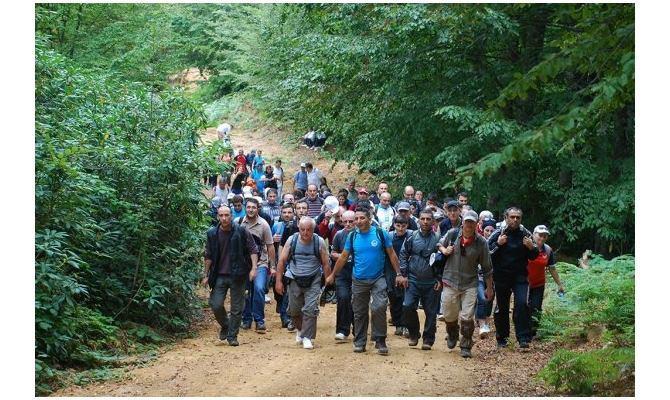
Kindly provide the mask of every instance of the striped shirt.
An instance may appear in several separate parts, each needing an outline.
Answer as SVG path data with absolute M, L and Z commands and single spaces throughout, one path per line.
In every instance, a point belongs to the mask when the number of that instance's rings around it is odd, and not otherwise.
M 315 218 L 321 213 L 321 208 L 323 204 L 323 200 L 320 197 L 316 196 L 316 198 L 312 200 L 308 197 L 305 198 L 306 201 L 308 205 L 308 216 Z

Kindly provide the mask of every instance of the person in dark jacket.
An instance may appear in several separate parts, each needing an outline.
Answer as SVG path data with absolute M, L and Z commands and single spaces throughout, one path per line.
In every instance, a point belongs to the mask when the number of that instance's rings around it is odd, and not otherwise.
M 403 336 L 409 339 L 409 332 L 404 323 L 403 318 L 403 302 L 405 294 L 405 289 L 401 287 L 396 287 L 394 283 L 396 275 L 391 265 L 387 262 L 385 269 L 389 302 L 389 306 L 391 317 L 391 321 L 395 328 L 394 334 L 398 336 Z M 402 246 L 407 237 L 411 236 L 413 231 L 408 229 L 408 219 L 398 214 L 394 219 L 393 224 L 393 230 L 390 234 L 393 244 L 394 251 L 399 255 L 401 252 Z
M 419 321 L 417 311 L 419 301 L 421 301 L 426 318 L 424 324 L 422 350 L 430 350 L 434 344 L 436 331 L 437 313 L 439 306 L 439 295 L 441 288 L 441 282 L 438 274 L 434 271 L 429 262 L 431 254 L 436 251 L 440 236 L 432 230 L 434 222 L 433 211 L 426 209 L 421 212 L 419 216 L 420 228 L 405 240 L 400 253 L 400 271 L 403 276 L 408 278 L 409 284 L 403 302 L 403 320 L 409 331 L 409 346 L 417 346 L 419 337 Z
M 226 340 L 230 346 L 239 346 L 237 336 L 239 332 L 245 299 L 244 295 L 247 282 L 254 279 L 256 275 L 259 250 L 248 230 L 232 223 L 232 213 L 228 206 L 222 205 L 217 211 L 218 225 L 208 230 L 205 252 L 205 275 L 202 281 L 203 285 L 208 285 L 211 289 L 209 303 L 220 327 L 219 340 Z M 224 305 L 226 295 L 229 290 L 231 307 L 229 318 Z
M 531 340 L 530 321 L 530 312 L 528 304 L 529 288 L 527 268 L 528 260 L 534 260 L 539 254 L 537 246 L 532 239 L 532 234 L 521 225 L 522 211 L 519 207 L 509 207 L 504 214 L 506 226 L 495 231 L 487 240 L 493 266 L 493 278 L 497 303 L 494 313 L 494 321 L 496 329 L 496 337 L 499 349 L 507 346 L 510 332 L 509 310 L 511 293 L 514 292 L 514 311 L 513 318 L 516 336 L 520 348 L 528 348 Z

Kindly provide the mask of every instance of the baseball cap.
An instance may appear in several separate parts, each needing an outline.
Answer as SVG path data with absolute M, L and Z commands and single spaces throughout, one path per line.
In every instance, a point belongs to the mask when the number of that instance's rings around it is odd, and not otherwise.
M 550 234 L 550 233 L 546 226 L 544 225 L 539 225 L 535 227 L 533 233 L 543 233 Z
M 301 169 L 302 167 L 306 167 L 306 163 L 305 162 L 303 162 L 301 163 L 300 164 Z
M 360 193 L 362 193 L 369 194 L 369 193 L 366 187 L 360 187 L 357 192 Z
M 496 228 L 496 224 L 497 224 L 495 220 L 491 218 L 487 218 L 482 221 L 482 225 L 481 228 L 484 229 L 489 226 L 495 227 L 494 228 L 494 229 Z
M 459 207 L 459 202 L 455 200 L 452 200 L 447 203 L 447 209 L 453 207 Z
M 397 209 L 398 211 L 405 210 L 409 211 L 410 210 L 410 206 L 408 202 L 402 201 L 397 204 Z
M 463 216 L 463 221 L 468 221 L 468 220 L 476 222 L 478 221 L 478 214 L 474 211 L 470 210 L 466 212 L 465 212 Z

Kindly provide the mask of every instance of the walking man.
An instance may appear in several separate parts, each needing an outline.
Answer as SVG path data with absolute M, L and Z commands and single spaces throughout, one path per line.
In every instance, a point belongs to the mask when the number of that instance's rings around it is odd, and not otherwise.
M 238 337 L 244 303 L 244 294 L 248 280 L 253 280 L 257 274 L 258 249 L 250 233 L 246 228 L 233 224 L 231 210 L 228 206 L 224 205 L 218 208 L 217 213 L 218 224 L 208 230 L 205 252 L 205 276 L 201 282 L 205 285 L 209 284 L 210 292 L 209 304 L 220 327 L 219 340 L 226 340 L 230 346 L 239 346 Z M 230 292 L 230 319 L 223 304 L 229 290 Z
M 270 226 L 263 218 L 259 218 L 259 203 L 257 199 L 253 198 L 248 198 L 246 205 L 246 216 L 237 220 L 238 224 L 246 228 L 252 234 L 259 249 L 258 271 L 254 279 L 247 284 L 248 295 L 245 301 L 245 305 L 243 315 L 242 329 L 250 329 L 251 325 L 252 319 L 256 322 L 256 333 L 266 333 L 266 329 L 264 317 L 265 293 L 270 272 L 269 269 L 275 270 L 274 265 L 275 255 L 274 242 Z
M 342 270 L 336 278 L 335 282 L 337 303 L 336 320 L 336 328 L 335 341 L 344 341 L 349 335 L 353 331 L 352 326 L 354 318 L 352 304 L 351 305 L 352 295 L 352 274 L 353 266 L 351 256 L 349 256 Z M 355 213 L 352 211 L 346 211 L 342 214 L 341 221 L 344 228 L 336 233 L 333 239 L 331 258 L 335 264 L 341 256 L 349 233 L 353 231 L 355 227 Z
M 396 285 L 406 287 L 407 281 L 400 272 L 398 259 L 392 247 L 392 242 L 387 232 L 371 225 L 370 208 L 359 203 L 355 211 L 355 218 L 357 229 L 348 235 L 344 248 L 332 272 L 326 280 L 326 285 L 332 285 L 337 274 L 342 270 L 351 253 L 353 260 L 352 301 L 354 316 L 355 337 L 354 342 L 354 352 L 362 354 L 366 349 L 368 325 L 371 311 L 372 317 L 372 330 L 371 337 L 379 354 L 387 355 L 389 351 L 386 342 L 387 331 L 386 316 L 386 311 L 388 299 L 387 295 L 386 280 L 384 276 L 385 257 L 388 256 L 397 276 L 395 281 Z
M 504 214 L 506 226 L 502 229 L 496 230 L 487 241 L 493 266 L 493 278 L 497 300 L 497 305 L 494 314 L 494 321 L 496 329 L 496 336 L 498 348 L 507 347 L 510 331 L 509 311 L 511 294 L 514 293 L 514 311 L 513 315 L 516 337 L 522 349 L 528 348 L 531 339 L 530 312 L 528 304 L 529 288 L 527 266 L 529 260 L 535 260 L 539 254 L 538 248 L 531 238 L 531 233 L 521 225 L 522 211 L 519 207 L 509 207 Z
M 313 344 L 316 334 L 317 317 L 319 312 L 319 299 L 321 295 L 320 289 L 322 273 L 330 275 L 331 271 L 329 261 L 327 247 L 324 240 L 314 233 L 315 221 L 309 217 L 301 217 L 299 224 L 299 233 L 293 235 L 287 242 L 282 251 L 278 267 L 278 276 L 275 283 L 275 290 L 280 294 L 284 294 L 283 278 L 287 264 L 288 268 L 286 275 L 290 280 L 288 287 L 288 294 L 289 298 L 288 311 L 298 331 L 296 335 L 296 344 L 302 344 L 304 349 L 313 349 Z
M 438 234 L 433 231 L 434 218 L 432 210 L 422 210 L 419 215 L 420 229 L 412 233 L 405 241 L 400 253 L 400 270 L 403 276 L 408 278 L 408 288 L 405 292 L 403 304 L 403 319 L 409 331 L 409 346 L 417 346 L 419 337 L 423 336 L 422 350 L 430 350 L 435 342 L 437 315 L 441 285 L 439 271 L 434 271 L 430 264 L 430 256 L 436 251 L 439 240 Z M 419 301 L 422 303 L 425 315 L 423 335 L 419 334 L 419 322 L 417 310 Z
M 486 240 L 481 236 L 476 234 L 478 215 L 473 211 L 468 211 L 463 218 L 463 224 L 461 228 L 453 228 L 443 237 L 438 248 L 447 257 L 442 277 L 443 289 L 443 301 L 444 317 L 447 329 L 447 347 L 451 349 L 455 347 L 458 340 L 459 324 L 460 319 L 460 340 L 461 356 L 465 358 L 471 357 L 472 339 L 475 327 L 475 311 L 478 287 L 478 273 L 480 266 L 487 284 L 486 299 L 490 301 L 493 297 L 492 280 L 492 269 L 490 257 Z

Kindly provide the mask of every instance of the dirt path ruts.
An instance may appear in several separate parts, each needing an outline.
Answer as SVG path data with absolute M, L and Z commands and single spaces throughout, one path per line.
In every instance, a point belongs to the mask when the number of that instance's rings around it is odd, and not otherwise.
M 393 327 L 389 326 L 388 344 L 391 354 L 387 357 L 377 355 L 369 342 L 367 353 L 353 354 L 351 341 L 336 343 L 333 338 L 335 331 L 336 305 L 329 304 L 321 309 L 314 350 L 309 351 L 295 345 L 294 335 L 281 328 L 274 301 L 266 306 L 267 333 L 262 335 L 252 331 L 240 331 L 240 347 L 230 347 L 217 340 L 218 326 L 209 310 L 205 310 L 208 321 L 193 339 L 186 339 L 167 349 L 149 365 L 131 368 L 122 380 L 97 383 L 82 387 L 72 386 L 56 392 L 55 396 L 489 396 L 548 395 L 548 390 L 532 378 L 546 362 L 551 350 L 543 344 L 533 344 L 530 352 L 521 353 L 512 349 L 495 350 L 495 339 L 476 340 L 472 359 L 461 359 L 457 348 L 449 351 L 444 340 L 444 322 L 439 322 L 436 344 L 431 352 L 408 347 L 406 339 L 393 335 Z M 345 180 L 352 172 L 340 163 L 329 173 L 331 162 L 320 158 L 306 148 L 288 146 L 281 143 L 279 135 L 269 135 L 265 132 L 234 130 L 231 136 L 236 149 L 262 148 L 268 160 L 283 159 L 287 177 L 297 170 L 300 162 L 310 160 L 328 176 L 333 188 L 343 187 Z M 217 135 L 211 127 L 205 134 L 208 140 Z

